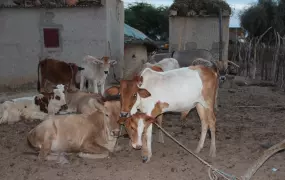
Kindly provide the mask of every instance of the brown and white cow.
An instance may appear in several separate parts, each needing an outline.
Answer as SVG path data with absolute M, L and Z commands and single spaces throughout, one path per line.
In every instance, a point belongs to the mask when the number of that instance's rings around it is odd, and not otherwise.
M 120 86 L 121 90 L 115 86 L 108 89 L 106 93 L 113 95 L 123 92 L 121 95 L 122 111 L 122 115 L 132 115 L 136 113 L 138 109 L 149 116 L 151 116 L 156 103 L 159 101 L 168 103 L 170 107 L 164 108 L 162 112 L 187 112 L 195 107 L 196 107 L 202 124 L 202 128 L 200 140 L 196 150 L 197 154 L 203 148 L 207 130 L 210 128 L 211 134 L 210 156 L 214 157 L 216 156 L 215 133 L 216 118 L 214 112 L 214 105 L 215 103 L 218 83 L 217 72 L 210 68 L 199 65 L 197 66 L 191 66 L 164 72 L 157 72 L 148 68 L 143 71 L 137 83 L 130 83 L 128 88 Z M 146 133 L 147 139 L 151 139 L 152 124 L 151 126 L 150 124 Z M 148 153 L 147 161 L 149 161 L 151 154 L 151 143 L 148 143 Z
M 43 92 L 40 94 L 34 97 L 34 101 L 35 105 L 39 106 L 41 111 L 45 113 L 52 114 L 52 115 L 56 114 L 60 111 L 62 110 L 66 110 L 67 108 L 65 93 L 66 93 L 65 90 L 64 85 L 61 84 L 56 86 L 51 93 Z
M 55 85 L 55 84 L 59 84 L 68 85 L 67 91 L 68 90 L 74 90 L 76 85 L 75 79 L 78 72 L 84 69 L 85 68 L 80 67 L 73 63 L 67 63 L 63 61 L 53 59 L 49 58 L 46 58 L 46 59 L 39 61 L 38 68 L 38 79 L 37 88 L 40 93 L 45 92 L 46 84 L 49 82 Z
M 60 156 L 62 152 L 71 153 L 78 153 L 79 157 L 95 159 L 108 157 L 110 152 L 114 152 L 118 133 L 119 126 L 118 122 L 120 110 L 120 101 L 116 100 L 114 101 L 108 101 L 104 102 L 104 111 L 98 110 L 90 114 L 78 114 L 54 116 L 51 116 L 33 129 L 29 133 L 27 138 L 29 145 L 38 150 L 39 150 L 39 158 L 47 160 L 56 160 L 58 156 Z

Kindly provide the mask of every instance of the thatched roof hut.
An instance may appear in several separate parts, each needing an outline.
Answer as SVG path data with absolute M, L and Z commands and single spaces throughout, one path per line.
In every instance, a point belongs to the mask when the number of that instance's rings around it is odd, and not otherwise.
M 170 7 L 170 16 L 190 16 L 188 17 L 195 16 L 218 16 L 219 12 L 219 9 L 221 9 L 223 13 L 223 16 L 230 16 L 232 12 L 231 13 L 231 8 L 227 2 L 223 0 L 174 0 L 174 2 Z

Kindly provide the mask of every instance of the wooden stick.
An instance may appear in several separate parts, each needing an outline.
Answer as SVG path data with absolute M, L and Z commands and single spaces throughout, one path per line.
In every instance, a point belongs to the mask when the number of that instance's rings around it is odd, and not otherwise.
M 279 151 L 285 149 L 285 138 L 284 140 L 268 149 L 265 152 L 264 150 L 264 154 L 252 165 L 242 177 L 242 180 L 249 180 L 264 163 L 266 160 Z

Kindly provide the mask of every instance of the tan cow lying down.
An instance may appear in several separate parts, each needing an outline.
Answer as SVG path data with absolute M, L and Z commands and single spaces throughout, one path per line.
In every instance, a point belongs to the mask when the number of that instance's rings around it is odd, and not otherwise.
M 106 101 L 104 104 L 105 109 L 103 113 L 101 110 L 96 111 L 89 115 L 87 114 L 79 114 L 67 115 L 51 116 L 29 132 L 27 139 L 31 146 L 39 150 L 39 158 L 47 160 L 56 160 L 57 156 L 60 156 L 60 152 L 74 153 L 78 153 L 79 157 L 95 159 L 108 157 L 110 152 L 114 152 L 119 130 L 118 120 L 120 112 L 120 101 L 116 100 L 117 101 Z M 50 154 L 55 153 L 57 154 Z

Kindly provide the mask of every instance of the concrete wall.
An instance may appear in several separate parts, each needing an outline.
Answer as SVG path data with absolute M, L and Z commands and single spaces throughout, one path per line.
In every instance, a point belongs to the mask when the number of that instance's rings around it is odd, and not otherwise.
M 196 18 L 190 17 L 175 17 L 169 17 L 169 31 L 170 29 L 169 42 L 170 44 L 169 51 L 178 50 L 180 47 L 180 50 L 197 49 L 205 49 L 211 51 L 211 52 L 215 58 L 219 58 L 219 49 L 218 51 L 219 43 L 219 25 L 218 18 L 214 17 L 194 17 Z M 229 30 L 229 17 L 224 17 L 222 22 L 223 26 L 223 40 L 224 44 L 223 53 L 223 59 L 227 59 L 228 55 Z
M 106 54 L 110 56 L 112 59 L 116 59 L 118 62 L 115 66 L 115 74 L 118 80 L 122 78 L 122 73 L 123 73 L 122 69 L 124 64 L 124 18 L 124 5 L 122 1 L 120 0 L 105 0 L 107 22 L 107 39 Z M 110 74 L 107 79 L 108 84 L 112 83 L 116 83 L 116 80 L 114 79 L 113 68 L 110 72 Z M 108 86 L 107 84 L 106 87 Z
M 145 62 L 147 62 L 147 50 L 145 46 L 144 45 L 128 44 L 126 46 L 125 44 L 124 59 L 123 78 L 127 80 L 133 79 L 132 78 L 134 74 L 139 72 Z M 135 55 L 135 58 L 133 58 L 133 55 Z
M 110 43 L 113 59 L 122 60 L 123 52 L 123 23 L 124 15 L 123 5 L 120 0 L 105 0 L 105 5 L 101 7 L 79 8 L 35 9 L 31 8 L 23 9 L 4 8 L 0 9 L 0 23 L 2 27 L 0 29 L 0 87 L 7 86 L 11 88 L 22 86 L 24 84 L 33 84 L 37 79 L 37 65 L 40 57 L 51 57 L 68 62 L 72 62 L 80 64 L 83 57 L 88 54 L 98 57 L 109 55 L 108 41 Z M 61 48 L 50 51 L 44 48 L 43 43 L 42 27 L 56 27 L 60 28 L 60 40 Z M 120 76 L 120 70 L 117 65 L 117 72 Z M 109 83 L 112 80 L 108 79 Z

